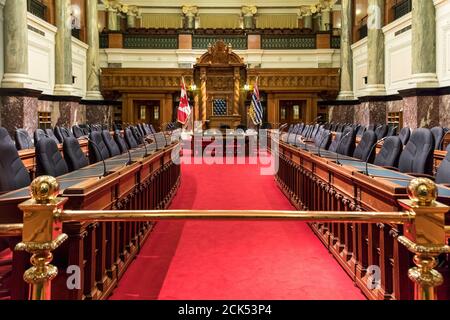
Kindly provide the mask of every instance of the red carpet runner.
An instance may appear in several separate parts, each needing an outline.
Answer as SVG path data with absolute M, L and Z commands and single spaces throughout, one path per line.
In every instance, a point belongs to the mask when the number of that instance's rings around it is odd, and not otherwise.
M 304 222 L 242 222 L 190 221 L 186 222 L 160 222 L 120 282 L 111 299 L 276 299 L 366 299 Z M 278 188 L 272 176 L 260 176 L 258 165 L 183 165 L 181 186 L 170 209 L 263 209 L 290 210 L 294 209 Z

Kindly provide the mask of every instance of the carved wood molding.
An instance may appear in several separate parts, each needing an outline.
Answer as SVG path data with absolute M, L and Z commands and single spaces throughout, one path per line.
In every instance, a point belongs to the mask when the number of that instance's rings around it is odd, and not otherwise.
M 239 57 L 236 53 L 233 52 L 231 47 L 222 40 L 218 40 L 213 46 L 208 47 L 208 51 L 201 56 L 197 61 L 197 66 L 216 66 L 214 65 L 221 66 L 244 66 L 243 58 Z
M 108 96 L 112 94 L 121 94 L 125 92 L 157 92 L 161 93 L 166 92 L 172 92 L 179 91 L 180 89 L 181 78 L 184 77 L 186 85 L 188 86 L 192 83 L 193 75 L 193 69 L 163 69 L 131 68 L 103 68 L 101 75 L 101 91 L 104 96 Z
M 337 68 L 321 68 L 317 69 L 248 69 L 248 83 L 254 86 L 257 76 L 258 78 L 258 85 L 260 90 L 276 92 L 284 91 L 313 92 L 323 93 L 325 95 L 333 95 L 339 91 L 339 72 Z

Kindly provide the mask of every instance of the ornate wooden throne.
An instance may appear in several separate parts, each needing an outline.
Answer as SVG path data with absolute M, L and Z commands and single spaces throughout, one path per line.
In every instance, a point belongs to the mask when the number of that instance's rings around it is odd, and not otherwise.
M 247 80 L 246 78 L 247 74 L 245 65 L 242 58 L 232 51 L 231 46 L 227 45 L 221 39 L 214 44 L 210 45 L 207 52 L 197 59 L 197 63 L 194 67 L 194 80 L 199 90 L 199 102 L 196 108 L 197 120 L 202 120 L 205 125 L 207 121 L 210 128 L 217 128 L 225 125 L 234 128 L 242 122 L 242 117 L 246 94 L 243 87 Z

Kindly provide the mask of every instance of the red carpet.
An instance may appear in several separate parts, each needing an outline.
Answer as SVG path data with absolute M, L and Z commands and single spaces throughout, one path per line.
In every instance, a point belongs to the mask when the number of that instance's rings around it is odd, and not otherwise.
M 190 221 L 186 222 L 160 222 L 120 282 L 110 299 L 303 299 L 366 299 L 304 222 L 242 222 Z M 183 165 L 181 186 L 170 209 L 260 209 L 293 210 L 292 206 L 279 190 L 272 176 L 260 176 L 259 171 L 260 165 Z

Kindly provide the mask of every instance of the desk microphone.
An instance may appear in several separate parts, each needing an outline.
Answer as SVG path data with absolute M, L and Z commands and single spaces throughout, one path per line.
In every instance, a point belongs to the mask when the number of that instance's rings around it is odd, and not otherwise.
M 372 147 L 369 153 L 365 162 L 365 175 L 369 176 L 369 172 L 368 165 L 370 157 L 372 153 L 379 143 L 380 143 L 386 140 L 389 137 L 384 137 L 376 142 Z
M 100 151 L 98 144 L 93 141 L 93 140 L 88 137 L 85 138 L 96 148 L 96 149 L 99 154 L 103 164 L 103 167 L 104 171 L 102 176 L 98 178 L 105 177 L 108 175 L 107 170 L 106 163 L 104 158 L 101 152 Z
M 320 154 L 321 148 L 322 147 L 324 140 L 325 142 L 325 139 L 329 138 L 329 134 L 331 133 L 325 133 L 325 135 L 322 139 L 319 145 L 318 152 L 318 156 L 321 157 L 321 152 Z
M 316 121 L 322 118 L 322 117 L 323 116 L 319 116 L 315 118 L 310 124 L 315 124 L 318 122 Z
M 284 123 L 286 124 L 282 124 L 278 130 L 281 131 L 288 126 L 288 123 Z
M 349 131 L 348 133 L 341 137 L 340 141 L 339 142 L 337 147 L 336 148 L 336 163 L 339 164 L 340 164 L 339 159 L 339 148 L 344 139 L 351 134 L 352 134 L 352 131 Z

